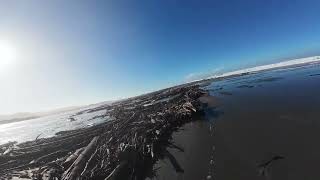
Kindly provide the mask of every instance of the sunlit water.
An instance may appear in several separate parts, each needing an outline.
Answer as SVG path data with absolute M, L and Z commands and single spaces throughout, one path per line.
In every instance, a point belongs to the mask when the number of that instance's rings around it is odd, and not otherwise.
M 80 111 L 77 111 L 72 111 L 60 114 L 43 117 L 30 120 L 23 121 L 5 124 L 0 125 L 0 144 L 2 144 L 11 141 L 23 142 L 26 141 L 35 140 L 39 135 L 39 138 L 52 137 L 58 132 L 68 130 L 72 130 L 91 126 L 107 121 L 108 117 L 103 118 L 101 117 L 95 118 L 95 117 L 106 114 L 106 110 L 102 110 L 90 113 L 86 113 L 75 116 L 71 116 Z M 70 121 L 70 116 L 74 117 L 76 121 Z

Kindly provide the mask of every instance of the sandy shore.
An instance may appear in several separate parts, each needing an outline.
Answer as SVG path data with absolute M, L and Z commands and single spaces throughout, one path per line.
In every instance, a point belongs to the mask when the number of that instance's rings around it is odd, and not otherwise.
M 212 106 L 207 109 L 212 111 L 204 119 L 185 125 L 180 131 L 173 134 L 173 142 L 183 148 L 185 152 L 180 152 L 174 149 L 169 149 L 183 168 L 184 173 L 176 173 L 166 159 L 157 163 L 159 179 L 182 179 L 186 180 L 203 179 L 212 179 L 223 180 L 227 179 L 238 180 L 284 180 L 319 179 L 318 166 L 320 159 L 320 144 L 317 139 L 320 135 L 320 97 L 318 93 L 320 89 L 319 79 L 314 76 L 309 76 L 309 71 L 299 73 L 293 72 L 291 76 L 286 76 L 276 81 L 261 82 L 253 79 L 254 87 L 250 88 L 237 88 L 243 84 L 233 80 L 219 86 L 223 86 L 223 90 L 232 92 L 232 95 L 225 95 L 212 91 L 218 97 L 204 100 L 208 102 L 217 99 L 221 102 L 217 104 L 212 101 Z M 246 79 L 245 83 L 252 82 Z M 212 86 L 211 89 L 218 89 Z
M 317 170 L 320 159 L 319 151 L 320 146 L 316 138 L 320 136 L 320 123 L 314 119 L 310 121 L 302 122 L 296 121 L 289 116 L 281 118 L 283 120 L 275 119 L 272 115 L 268 117 L 260 117 L 259 121 L 255 117 L 248 115 L 243 115 L 243 118 L 231 116 L 220 119 L 214 122 L 209 122 L 204 120 L 191 123 L 184 126 L 182 131 L 178 132 L 173 135 L 173 141 L 185 150 L 185 152 L 180 152 L 173 149 L 170 150 L 175 156 L 185 172 L 178 175 L 172 168 L 170 164 L 164 161 L 157 165 L 163 167 L 158 171 L 160 179 L 204 179 L 211 175 L 215 179 L 234 179 L 238 180 L 253 179 L 306 179 L 315 177 L 319 177 Z M 267 161 L 278 154 L 285 158 L 274 162 L 267 171 L 268 177 L 261 176 L 261 170 L 258 166 L 262 163 Z M 300 118 L 296 116 L 296 120 Z M 210 132 L 210 125 L 212 129 Z

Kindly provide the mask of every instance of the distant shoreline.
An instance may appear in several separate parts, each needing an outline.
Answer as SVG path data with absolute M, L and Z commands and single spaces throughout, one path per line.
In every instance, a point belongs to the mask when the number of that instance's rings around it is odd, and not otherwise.
M 0 123 L 0 125 L 4 124 L 8 124 L 18 122 L 30 120 L 42 117 L 40 116 L 34 116 L 30 117 L 22 118 L 17 118 L 5 120 L 1 120 Z

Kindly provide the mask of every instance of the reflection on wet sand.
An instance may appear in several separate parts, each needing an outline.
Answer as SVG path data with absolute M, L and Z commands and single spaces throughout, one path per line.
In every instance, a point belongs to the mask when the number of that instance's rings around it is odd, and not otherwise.
M 238 180 L 284 180 L 319 179 L 318 166 L 320 159 L 320 144 L 318 140 L 320 133 L 320 108 L 320 84 L 317 78 L 311 78 L 309 74 L 319 74 L 320 66 L 309 69 L 300 69 L 293 71 L 283 71 L 252 75 L 252 77 L 246 77 L 245 81 L 241 78 L 223 82 L 215 82 L 207 88 L 215 97 L 211 98 L 212 105 L 206 105 L 206 117 L 201 120 L 185 125 L 182 130 L 173 134 L 173 142 L 184 149 L 184 153 L 172 148 L 168 149 L 185 172 L 179 174 L 172 168 L 172 164 L 167 160 L 159 161 L 157 165 L 157 172 L 159 180 L 176 179 L 192 180 L 197 179 L 214 179 L 223 180 L 227 179 Z M 231 92 L 233 96 L 227 96 L 217 93 L 219 87 L 224 87 L 223 91 Z M 249 86 L 247 81 L 256 82 L 251 84 L 255 88 L 239 87 L 244 84 Z
M 312 74 L 308 76 L 320 76 L 320 72 L 319 74 Z

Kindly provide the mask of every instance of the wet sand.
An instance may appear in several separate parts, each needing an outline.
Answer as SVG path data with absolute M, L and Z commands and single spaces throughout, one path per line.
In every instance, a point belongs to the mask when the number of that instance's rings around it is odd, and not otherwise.
M 320 179 L 318 171 L 320 160 L 320 143 L 318 139 L 320 135 L 320 76 L 308 76 L 320 72 L 320 67 L 314 67 L 289 71 L 271 72 L 226 80 L 222 82 L 215 82 L 207 88 L 215 90 L 210 93 L 222 102 L 214 107 L 209 108 L 205 118 L 184 126 L 181 130 L 173 135 L 173 141 L 186 152 L 179 152 L 174 149 L 169 149 L 183 168 L 185 173 L 176 173 L 167 160 L 160 161 L 157 165 L 158 169 L 158 179 L 183 179 L 188 180 L 203 179 L 262 180 L 283 180 Z M 279 155 L 285 159 L 274 160 L 264 168 L 258 166 Z M 232 92 L 232 95 L 225 95 L 217 91 L 222 86 L 224 91 Z M 244 85 L 255 86 L 251 88 L 237 88 Z M 262 81 L 258 79 L 267 79 L 270 81 Z

